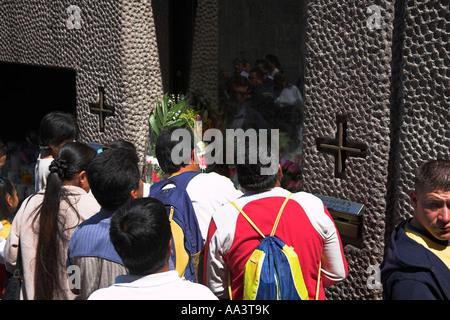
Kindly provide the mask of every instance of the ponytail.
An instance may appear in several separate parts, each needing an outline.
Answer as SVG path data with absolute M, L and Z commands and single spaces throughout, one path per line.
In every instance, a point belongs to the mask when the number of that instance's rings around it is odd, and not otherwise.
M 49 167 L 50 172 L 47 178 L 47 183 L 43 201 L 40 207 L 37 208 L 33 224 L 38 234 L 38 242 L 36 255 L 35 276 L 35 295 L 34 299 L 40 300 L 55 299 L 66 299 L 65 288 L 65 283 L 59 283 L 61 268 L 64 268 L 63 257 L 61 257 L 61 249 L 70 240 L 63 234 L 67 229 L 74 228 L 79 224 L 71 226 L 67 226 L 64 219 L 64 216 L 60 215 L 60 204 L 63 200 L 71 207 L 76 214 L 79 222 L 81 218 L 74 205 L 70 202 L 69 193 L 63 186 L 65 181 L 69 181 L 73 179 L 77 173 L 81 172 L 86 170 L 90 162 L 96 155 L 95 150 L 84 144 L 77 142 L 71 142 L 62 146 L 58 153 L 58 155 Z

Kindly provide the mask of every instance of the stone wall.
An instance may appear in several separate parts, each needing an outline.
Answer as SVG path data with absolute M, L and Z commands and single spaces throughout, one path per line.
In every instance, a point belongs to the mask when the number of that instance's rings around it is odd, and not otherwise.
M 199 90 L 214 103 L 218 103 L 218 77 L 219 73 L 218 68 L 219 46 L 218 27 L 218 0 L 198 0 L 196 11 L 194 31 L 194 38 L 191 69 L 190 80 L 190 90 Z
M 402 220 L 411 216 L 411 207 L 408 192 L 414 188 L 414 173 L 420 164 L 432 159 L 445 158 L 449 159 L 450 139 L 450 110 L 449 103 L 450 99 L 449 66 L 450 65 L 448 28 L 449 24 L 449 1 L 407 1 L 403 0 L 396 3 L 399 34 L 396 41 L 397 53 L 400 58 L 397 62 L 401 67 L 398 72 L 398 79 L 395 87 L 399 87 L 393 99 L 393 138 L 391 162 L 392 167 L 390 181 L 396 182 L 388 191 L 389 199 L 387 207 L 388 225 L 386 236 L 388 241 L 392 229 Z
M 303 178 L 305 191 L 361 203 L 366 206 L 362 227 L 362 242 L 360 247 L 346 245 L 344 250 L 349 264 L 349 275 L 346 281 L 326 290 L 328 299 L 380 299 L 382 293 L 376 282 L 376 268 L 380 263 L 391 231 L 399 221 L 412 215 L 407 191 L 412 188 L 413 172 L 420 162 L 449 155 L 450 134 L 449 121 L 449 98 L 448 1 L 379 0 L 375 1 L 308 1 L 306 11 L 306 35 L 305 58 L 304 163 Z M 167 1 L 150 1 L 68 0 L 52 1 L 6 0 L 0 2 L 0 61 L 74 69 L 76 73 L 77 114 L 83 140 L 105 143 L 121 138 L 134 142 L 142 158 L 146 148 L 148 132 L 148 115 L 158 97 L 169 89 L 169 9 Z M 225 3 L 218 0 L 197 0 L 190 89 L 200 89 L 213 100 L 217 99 L 218 76 L 222 31 L 219 24 L 220 9 Z M 317 138 L 334 138 L 336 133 L 336 117 L 342 115 L 347 118 L 347 139 L 357 141 L 368 147 L 365 158 L 347 157 L 345 176 L 337 178 L 335 174 L 335 157 L 318 151 Z M 105 87 L 105 103 L 116 108 L 115 116 L 107 118 L 105 132 L 99 131 L 99 117 L 89 111 L 89 104 L 98 102 L 99 86 Z M 294 12 L 307 3 L 299 0 L 297 8 L 295 1 L 282 2 Z M 73 24 L 75 11 L 69 9 L 73 4 L 79 8 L 81 21 L 78 26 Z
M 334 299 L 380 299 L 382 293 L 377 282 L 377 268 L 383 257 L 384 250 L 393 229 L 402 220 L 413 215 L 408 193 L 413 187 L 414 172 L 421 163 L 436 158 L 448 158 L 450 141 L 449 119 L 448 34 L 448 1 L 398 1 L 350 1 L 342 4 L 337 1 L 327 4 L 312 2 L 308 4 L 307 23 L 305 92 L 304 169 L 305 190 L 365 204 L 366 211 L 363 217 L 362 244 L 360 249 L 347 244 L 345 252 L 349 265 L 349 275 L 347 280 L 327 290 L 327 297 Z M 368 150 L 366 158 L 348 158 L 345 178 L 336 178 L 334 174 L 334 157 L 317 151 L 317 137 L 334 137 L 336 130 L 335 115 L 347 115 L 347 138 L 367 143 Z
M 363 218 L 362 237 L 363 241 L 360 249 L 348 244 L 345 248 L 349 269 L 348 279 L 327 290 L 327 297 L 333 299 L 375 299 L 380 297 L 380 290 L 368 290 L 367 281 L 370 274 L 366 272 L 370 265 L 377 265 L 381 262 L 384 245 L 384 232 L 385 202 L 390 141 L 389 136 L 390 114 L 389 102 L 390 94 L 391 55 L 393 4 L 374 2 L 381 7 L 385 24 L 379 28 L 368 28 L 367 23 L 368 17 L 367 8 L 375 3 L 372 1 L 320 2 L 308 1 L 306 40 L 305 109 L 305 117 L 303 137 L 304 163 L 303 175 L 305 191 L 324 195 L 364 204 L 366 208 Z M 367 147 L 367 156 L 363 158 L 346 158 L 345 178 L 335 178 L 335 160 L 333 156 L 318 152 L 316 139 L 323 137 L 334 138 L 337 129 L 336 119 L 337 115 L 345 115 L 347 119 L 347 139 L 363 142 Z
M 55 1 L 38 1 L 17 0 L 0 2 L 0 61 L 74 69 L 76 73 L 77 93 L 77 117 L 81 132 L 81 140 L 105 143 L 121 138 L 127 139 L 135 144 L 139 153 L 143 156 L 147 141 L 148 131 L 148 114 L 156 101 L 156 97 L 162 95 L 167 81 L 164 77 L 167 67 L 168 36 L 167 17 L 168 11 L 166 2 L 136 1 L 117 1 L 99 0 L 71 1 L 67 0 Z M 89 109 L 89 104 L 98 102 L 98 87 L 105 87 L 105 104 L 115 107 L 115 117 L 107 117 L 105 132 L 99 132 L 99 115 L 92 114 Z M 159 24 L 156 31 L 155 19 Z M 80 19 L 75 17 L 78 11 Z

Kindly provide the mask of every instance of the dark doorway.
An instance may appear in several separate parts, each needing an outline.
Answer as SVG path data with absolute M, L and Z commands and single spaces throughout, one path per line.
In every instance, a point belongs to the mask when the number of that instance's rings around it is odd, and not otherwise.
M 76 114 L 76 74 L 75 70 L 10 63 L 0 62 L 0 137 L 2 141 L 23 141 L 31 131 L 38 133 L 40 121 L 44 115 L 53 110 L 58 110 Z
M 185 94 L 189 85 L 189 76 L 191 63 L 193 36 L 194 32 L 195 14 L 197 2 L 196 0 L 170 0 L 169 4 L 170 42 L 170 92 L 176 94 L 180 93 Z

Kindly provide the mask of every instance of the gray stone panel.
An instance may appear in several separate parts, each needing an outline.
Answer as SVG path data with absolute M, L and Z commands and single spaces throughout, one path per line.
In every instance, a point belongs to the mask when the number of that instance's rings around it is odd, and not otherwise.
M 384 242 L 384 233 L 385 199 L 388 169 L 390 110 L 389 110 L 393 5 L 383 2 L 375 2 L 381 9 L 381 16 L 385 24 L 377 28 L 369 28 L 366 23 L 371 15 L 367 13 L 368 6 L 374 5 L 373 1 L 319 2 L 308 2 L 306 40 L 305 108 L 304 139 L 304 189 L 309 192 L 321 194 L 364 204 L 366 209 L 363 219 L 362 235 L 363 241 L 360 249 L 350 245 L 344 248 L 349 267 L 348 280 L 327 289 L 327 297 L 334 299 L 371 299 L 380 298 L 381 290 L 369 290 L 367 284 L 370 275 L 367 271 L 370 265 L 377 265 L 381 262 Z M 317 151 L 316 139 L 322 137 L 334 138 L 336 131 L 336 115 L 347 115 L 347 139 L 365 143 L 368 148 L 367 156 L 363 158 L 346 158 L 346 178 L 336 178 L 334 170 L 335 157 Z
M 390 227 L 387 231 L 387 238 L 395 226 L 404 219 L 411 217 L 413 210 L 410 203 L 409 193 L 414 187 L 414 173 L 420 164 L 433 159 L 450 157 L 450 85 L 449 81 L 450 77 L 449 68 L 450 63 L 449 52 L 449 0 L 446 1 L 400 1 L 399 12 L 404 18 L 404 27 L 403 40 L 401 48 L 402 68 L 399 81 L 401 88 L 399 92 L 400 99 L 395 107 L 398 109 L 396 145 L 397 156 L 395 160 L 396 173 L 395 178 L 397 189 L 392 188 L 393 198 L 388 209 Z
M 162 3 L 152 5 L 152 1 L 116 1 L 100 0 L 76 2 L 72 1 L 1 1 L 0 6 L 0 61 L 75 69 L 77 73 L 77 115 L 81 133 L 81 140 L 105 143 L 121 138 L 134 142 L 142 158 L 147 143 L 148 129 L 148 115 L 158 96 L 163 94 L 163 75 L 168 67 L 168 47 L 167 6 Z M 98 116 L 89 112 L 89 104 L 98 102 L 98 86 L 105 87 L 105 103 L 116 108 L 115 117 L 107 117 L 105 131 L 100 133 Z M 80 28 L 69 28 L 67 24 L 74 12 L 67 9 L 74 4 L 79 7 L 81 19 Z M 159 23 L 157 31 L 154 20 Z M 153 12 L 156 7 L 156 20 Z

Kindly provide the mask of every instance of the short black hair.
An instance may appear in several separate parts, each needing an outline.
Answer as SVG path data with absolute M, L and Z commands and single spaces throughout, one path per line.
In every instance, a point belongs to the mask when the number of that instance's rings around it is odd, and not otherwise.
M 251 147 L 249 139 L 246 139 L 244 145 L 238 146 L 235 142 L 235 154 L 236 172 L 240 186 L 247 191 L 254 191 L 256 192 L 271 188 L 275 186 L 277 181 L 277 173 L 268 175 L 262 174 L 262 168 L 270 167 L 266 164 L 263 164 L 260 157 L 261 153 L 260 148 L 267 148 L 267 155 L 273 156 L 271 148 L 270 143 L 266 145 L 262 145 L 259 140 L 257 143 L 257 148 Z M 245 147 L 244 156 L 244 163 L 239 163 L 237 156 L 237 149 L 242 147 Z M 250 153 L 257 151 L 257 159 L 256 163 L 252 163 L 251 160 Z M 267 141 L 270 141 L 270 130 L 268 130 L 269 136 Z
M 172 141 L 172 135 L 176 129 L 182 129 L 189 133 L 190 137 L 190 156 L 194 147 L 194 139 L 192 131 L 186 128 L 171 127 L 161 131 L 158 136 L 156 141 L 155 148 L 155 154 L 158 161 L 159 165 L 164 172 L 168 174 L 172 174 L 177 172 L 181 168 L 187 165 L 188 163 L 175 164 L 172 159 L 172 151 L 174 147 L 182 141 L 182 137 L 178 140 Z
M 69 113 L 58 111 L 52 111 L 44 116 L 40 123 L 39 133 L 41 146 L 49 147 L 50 145 L 54 145 L 58 146 L 67 140 L 72 139 L 76 140 L 78 138 L 79 130 L 75 117 Z
M 3 178 L 0 177 L 0 220 L 6 220 L 12 223 L 15 213 L 11 213 L 8 211 L 7 196 L 8 195 L 13 196 L 16 189 L 14 185 L 10 180 Z
M 114 211 L 128 201 L 131 191 L 139 188 L 140 178 L 139 161 L 136 152 L 128 149 L 120 148 L 110 148 L 97 155 L 90 164 L 87 171 L 87 176 L 90 187 L 94 196 L 102 207 L 108 210 Z
M 418 168 L 415 178 L 415 185 L 416 191 L 418 188 L 431 190 L 433 191 L 440 190 L 447 192 L 450 191 L 450 160 L 446 159 L 438 159 L 429 161 L 423 164 Z
M 117 211 L 111 219 L 110 234 L 111 241 L 116 251 L 131 274 L 140 275 L 148 275 L 160 270 L 164 267 L 168 254 L 171 235 L 170 223 L 163 203 L 157 199 L 148 197 L 129 201 Z
M 260 80 L 264 80 L 264 74 L 260 68 L 255 67 L 250 70 L 250 74 L 252 73 L 256 73 L 256 77 Z

